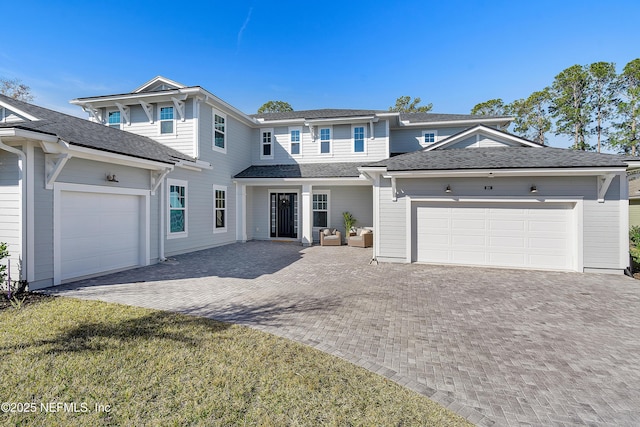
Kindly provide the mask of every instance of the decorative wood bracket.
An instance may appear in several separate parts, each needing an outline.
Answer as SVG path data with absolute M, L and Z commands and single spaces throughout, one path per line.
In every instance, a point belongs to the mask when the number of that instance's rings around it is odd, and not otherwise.
M 130 108 L 120 103 L 116 103 L 116 105 L 119 110 L 121 114 L 124 118 L 128 126 L 129 125 L 131 124 L 130 117 Z
M 609 187 L 612 181 L 615 176 L 614 174 L 607 174 L 605 175 L 601 175 L 597 177 L 597 195 L 599 203 L 604 203 L 604 198 Z
M 392 177 L 391 178 L 391 187 L 392 197 L 392 201 L 395 202 L 397 201 L 396 182 L 396 177 L 394 176 Z
M 174 97 L 170 98 L 174 104 L 182 122 L 186 121 L 185 120 L 185 102 L 179 100 Z
M 45 186 L 46 189 L 53 189 L 53 185 L 58 176 L 64 167 L 66 163 L 72 156 L 68 154 L 45 154 L 45 173 L 46 177 Z
M 153 106 L 150 104 L 142 100 L 138 100 L 149 120 L 150 125 L 154 122 L 153 115 Z
M 101 123 L 103 122 L 102 117 L 99 110 L 95 108 L 90 104 L 85 104 L 83 107 L 84 111 L 88 113 L 96 122 Z
M 154 195 L 157 190 L 157 189 L 167 175 L 173 169 L 169 168 L 168 168 L 161 171 L 151 171 L 151 194 Z

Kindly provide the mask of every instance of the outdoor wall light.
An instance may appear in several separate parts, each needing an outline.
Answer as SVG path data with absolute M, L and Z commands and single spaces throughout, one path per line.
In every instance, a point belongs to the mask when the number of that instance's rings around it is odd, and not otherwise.
M 120 182 L 117 179 L 115 174 L 108 174 L 106 177 L 106 181 L 111 182 Z
M 530 192 L 533 193 L 537 193 L 538 191 L 536 186 L 534 185 L 532 185 L 530 189 Z
M 445 190 L 446 193 L 451 193 L 452 191 L 450 185 L 447 185 L 446 189 Z

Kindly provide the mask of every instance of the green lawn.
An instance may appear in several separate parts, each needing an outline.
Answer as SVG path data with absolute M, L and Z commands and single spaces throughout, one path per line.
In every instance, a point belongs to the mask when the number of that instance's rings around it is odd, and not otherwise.
M 0 311 L 0 402 L 28 403 L 36 413 L 0 413 L 0 425 L 133 425 L 137 426 L 176 425 L 260 425 L 405 425 L 469 425 L 466 421 L 435 403 L 384 378 L 337 358 L 308 347 L 259 331 L 206 319 L 120 305 L 63 298 L 52 298 L 26 305 L 22 309 L 6 308 Z M 75 413 L 72 407 L 57 407 L 58 403 L 76 403 Z M 109 410 L 95 411 L 95 404 L 109 406 Z M 40 404 L 56 410 L 47 414 Z

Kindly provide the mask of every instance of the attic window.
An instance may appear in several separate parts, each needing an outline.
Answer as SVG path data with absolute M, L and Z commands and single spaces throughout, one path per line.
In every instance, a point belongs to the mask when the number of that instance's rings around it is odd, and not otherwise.
M 113 128 L 120 129 L 121 119 L 121 115 L 120 111 L 112 111 L 108 113 L 108 126 Z
M 433 130 L 426 130 L 422 132 L 422 136 L 421 145 L 426 146 L 430 145 L 436 142 L 437 135 L 437 131 Z

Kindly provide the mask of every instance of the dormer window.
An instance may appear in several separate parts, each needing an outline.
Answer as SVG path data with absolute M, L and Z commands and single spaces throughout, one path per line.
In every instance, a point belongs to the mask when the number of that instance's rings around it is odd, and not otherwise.
M 422 132 L 422 138 L 421 145 L 426 146 L 430 145 L 436 142 L 437 132 L 434 130 L 427 130 Z
M 174 107 L 170 106 L 166 107 L 160 107 L 160 113 L 159 111 L 160 119 L 160 134 L 174 134 Z
M 120 111 L 110 111 L 112 112 L 108 112 L 108 126 L 112 128 L 121 129 L 121 115 Z

